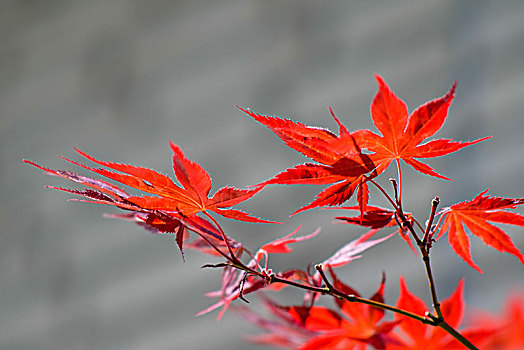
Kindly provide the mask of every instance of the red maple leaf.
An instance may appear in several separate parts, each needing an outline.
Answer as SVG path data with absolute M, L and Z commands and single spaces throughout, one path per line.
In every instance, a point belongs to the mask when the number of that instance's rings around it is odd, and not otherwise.
M 363 256 L 359 254 L 368 249 L 392 237 L 394 233 L 378 239 L 368 240 L 373 236 L 374 236 L 378 229 L 373 229 L 354 240 L 345 245 L 339 249 L 330 257 L 323 262 L 322 261 L 322 265 L 328 267 L 333 268 L 342 266 L 347 264 L 354 260 L 358 259 Z
M 268 319 L 259 316 L 247 308 L 241 308 L 241 315 L 248 321 L 256 324 L 268 332 L 251 338 L 256 343 L 311 350 L 316 349 L 353 349 L 366 350 L 370 344 L 374 349 L 383 349 L 392 342 L 396 342 L 389 334 L 400 321 L 382 321 L 385 311 L 362 303 L 355 303 L 334 298 L 337 306 L 337 310 L 321 306 L 281 306 L 265 298 L 265 305 L 276 319 Z M 345 294 L 359 296 L 357 291 L 341 282 L 330 268 L 333 279 L 333 286 Z M 380 286 L 370 299 L 379 302 L 384 302 L 384 289 L 385 277 L 383 276 Z
M 340 216 L 335 217 L 335 219 L 343 221 L 347 223 L 375 229 L 392 226 L 396 226 L 397 224 L 394 219 L 395 211 L 374 206 L 368 206 L 364 212 L 361 212 L 359 216 L 350 217 Z M 339 207 L 327 208 L 330 209 L 360 210 L 359 206 L 350 206 L 348 207 Z
M 478 195 L 472 200 L 455 204 L 448 208 L 442 209 L 439 221 L 443 221 L 437 236 L 438 240 L 444 233 L 448 232 L 448 240 L 455 253 L 463 259 L 469 265 L 482 274 L 480 267 L 473 262 L 470 251 L 470 244 L 469 239 L 464 229 L 464 224 L 470 232 L 478 237 L 487 245 L 501 252 L 509 253 L 517 257 L 522 264 L 524 264 L 524 258 L 521 252 L 513 243 L 510 237 L 501 229 L 489 223 L 492 222 L 522 226 L 524 227 L 524 216 L 506 210 L 514 209 L 518 206 L 524 204 L 524 198 L 514 198 L 492 197 L 485 195 L 488 189 Z
M 233 311 L 238 314 L 248 322 L 254 324 L 267 333 L 255 335 L 249 335 L 248 340 L 254 344 L 265 345 L 269 345 L 275 347 L 284 347 L 292 349 L 296 349 L 313 337 L 320 333 L 313 331 L 307 329 L 295 321 L 295 318 L 288 313 L 289 308 L 279 305 L 262 294 L 261 293 L 263 304 L 273 317 L 269 318 L 263 317 L 256 313 L 250 308 L 243 306 L 234 306 Z
M 324 349 L 366 349 L 369 344 L 376 349 L 383 349 L 390 340 L 389 334 L 400 321 L 382 321 L 384 311 L 368 305 L 335 298 L 336 303 L 340 312 L 321 306 L 310 307 L 300 306 L 289 307 L 288 312 L 296 321 L 309 331 L 318 332 L 316 336 L 310 339 L 299 348 L 303 350 Z M 330 269 L 333 280 L 333 286 L 347 295 L 360 296 L 357 291 L 341 282 Z M 384 275 L 378 289 L 369 299 L 384 303 L 384 294 L 385 278 Z
M 313 232 L 305 236 L 293 237 L 300 229 L 301 224 L 297 229 L 288 235 L 274 240 L 263 245 L 255 254 L 254 258 L 259 265 L 261 261 L 265 256 L 265 270 L 269 269 L 268 268 L 269 261 L 269 254 L 286 254 L 292 252 L 292 248 L 287 245 L 310 239 L 314 237 L 320 233 L 320 228 L 318 228 Z
M 363 208 L 367 205 L 368 197 L 368 190 L 365 175 L 373 171 L 375 166 L 371 157 L 362 153 L 360 147 L 354 140 L 353 136 L 331 111 L 332 115 L 339 127 L 339 136 L 326 129 L 310 126 L 284 118 L 260 115 L 249 110 L 240 109 L 271 130 L 288 146 L 321 164 L 307 163 L 297 165 L 282 172 L 262 184 L 309 184 L 318 185 L 333 184 L 321 192 L 312 203 L 297 210 L 292 215 L 316 207 L 341 204 L 350 198 L 358 188 L 359 203 Z
M 254 217 L 237 209 L 224 209 L 240 203 L 250 198 L 261 190 L 262 186 L 257 186 L 251 189 L 239 189 L 227 186 L 220 188 L 210 199 L 208 196 L 212 185 L 210 176 L 200 165 L 186 158 L 179 147 L 173 143 L 169 143 L 173 152 L 173 167 L 176 177 L 182 186 L 178 186 L 168 177 L 150 169 L 137 166 L 98 160 L 91 156 L 77 149 L 78 153 L 93 162 L 119 172 L 119 173 L 99 168 L 92 168 L 63 157 L 62 158 L 72 163 L 118 182 L 147 193 L 153 194 L 155 196 L 127 196 L 126 201 L 132 205 L 149 210 L 159 210 L 177 213 L 183 216 L 189 217 L 199 212 L 211 211 L 228 218 L 244 221 L 262 223 L 274 223 L 274 222 Z
M 461 349 L 465 347 L 453 338 L 445 331 L 442 328 L 424 324 L 416 320 L 399 314 L 395 314 L 395 320 L 402 322 L 396 329 L 395 335 L 398 341 L 397 344 L 388 345 L 388 349 L 438 350 L 455 349 Z M 441 309 L 445 322 L 455 329 L 458 330 L 462 322 L 464 311 L 463 286 L 463 279 L 458 284 L 457 288 L 451 296 L 441 302 Z M 397 308 L 409 311 L 419 315 L 424 315 L 428 308 L 422 300 L 410 292 L 406 285 L 403 277 L 401 275 L 400 280 L 400 294 L 396 304 Z M 475 345 L 481 344 L 497 331 L 492 328 L 468 328 L 459 331 L 461 334 Z
M 470 319 L 474 325 L 478 327 L 498 329 L 499 331 L 487 340 L 482 349 L 524 349 L 524 294 L 520 291 L 516 291 L 507 298 L 503 313 L 495 315 L 482 312 L 475 312 Z
M 421 162 L 415 158 L 430 158 L 443 156 L 487 139 L 488 137 L 469 142 L 460 142 L 447 139 L 439 139 L 420 144 L 426 139 L 435 134 L 442 126 L 445 120 L 454 95 L 456 84 L 455 82 L 447 94 L 442 97 L 431 101 L 419 107 L 408 117 L 408 111 L 405 103 L 394 94 L 380 76 L 376 75 L 379 89 L 371 105 L 371 117 L 381 136 L 367 129 L 355 131 L 353 134 L 359 146 L 375 153 L 373 159 L 380 175 L 394 160 L 398 162 L 401 159 L 418 171 L 428 175 L 450 180 L 448 178 L 436 172 L 426 164 Z
M 360 206 L 340 207 L 326 208 L 329 209 L 336 209 L 359 210 L 360 216 L 350 217 L 337 216 L 335 219 L 343 221 L 347 223 L 375 229 L 394 226 L 399 226 L 398 222 L 395 218 L 395 211 L 374 206 L 368 205 L 363 211 Z M 411 249 L 416 255 L 418 254 L 411 241 L 411 236 L 401 228 L 399 227 L 398 232 L 401 238 L 408 243 Z M 409 221 L 413 223 L 413 217 L 411 213 L 404 212 L 404 214 Z
M 330 109 L 332 115 L 339 127 L 339 136 L 326 129 L 310 126 L 284 118 L 261 115 L 245 109 L 240 108 L 256 120 L 270 129 L 288 146 L 319 163 L 307 163 L 297 165 L 278 174 L 262 184 L 297 184 L 332 185 L 320 192 L 312 203 L 295 211 L 292 215 L 302 211 L 322 206 L 339 205 L 348 200 L 358 188 L 357 199 L 363 213 L 367 205 L 368 197 L 367 180 L 383 172 L 395 160 L 400 167 L 400 158 L 417 170 L 425 174 L 441 178 L 448 179 L 417 159 L 443 156 L 487 139 L 488 137 L 469 142 L 460 142 L 447 139 L 437 139 L 421 144 L 425 140 L 436 133 L 444 123 L 454 95 L 455 83 L 446 95 L 420 106 L 408 117 L 407 106 L 389 88 L 381 77 L 377 75 L 379 90 L 375 97 L 371 106 L 371 115 L 374 123 L 381 135 L 366 129 L 349 132 Z M 364 148 L 373 154 L 361 153 Z
M 175 240 L 183 256 L 182 246 L 186 235 L 186 227 L 195 232 L 206 242 L 207 248 L 211 249 L 208 242 L 213 241 L 216 248 L 220 249 L 225 247 L 224 236 L 208 221 L 195 215 L 189 216 L 183 216 L 176 212 L 163 211 L 142 207 L 128 200 L 133 197 L 122 189 L 108 182 L 102 180 L 81 175 L 71 171 L 49 169 L 26 159 L 25 162 L 34 166 L 50 174 L 64 178 L 88 187 L 89 188 L 81 190 L 49 186 L 47 187 L 81 196 L 85 198 L 77 201 L 116 206 L 129 212 L 125 214 L 118 214 L 106 215 L 109 217 L 130 220 L 154 233 L 167 234 L 175 233 Z M 106 170 L 87 168 L 101 174 L 112 174 L 113 178 L 133 178 L 120 174 L 107 172 Z M 227 237 L 229 246 L 234 250 L 240 248 L 240 244 Z M 137 172 L 142 170 L 151 174 L 149 178 L 153 176 L 164 176 L 147 169 L 134 167 Z M 139 187 L 139 181 L 137 185 L 132 187 Z

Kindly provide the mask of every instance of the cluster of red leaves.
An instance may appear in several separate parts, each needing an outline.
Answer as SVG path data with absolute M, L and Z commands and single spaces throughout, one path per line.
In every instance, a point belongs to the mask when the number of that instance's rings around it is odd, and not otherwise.
M 343 247 L 321 263 L 331 271 L 334 288 L 346 295 L 360 296 L 355 290 L 341 282 L 332 270 L 360 257 L 361 252 L 391 237 L 395 233 L 373 240 L 369 239 L 380 229 L 398 225 L 400 235 L 414 248 L 404 226 L 418 224 L 411 214 L 401 211 L 401 160 L 425 175 L 450 180 L 419 160 L 443 156 L 485 140 L 489 137 L 467 142 L 439 139 L 426 140 L 436 134 L 444 124 L 454 96 L 456 84 L 443 96 L 420 106 L 409 115 L 405 103 L 395 95 L 381 77 L 377 76 L 378 91 L 371 105 L 371 116 L 378 133 L 365 129 L 350 132 L 330 110 L 331 114 L 338 126 L 338 135 L 326 129 L 310 126 L 284 118 L 260 115 L 247 109 L 242 110 L 275 133 L 285 144 L 314 161 L 296 165 L 259 184 L 243 190 L 225 185 L 210 196 L 211 177 L 199 164 L 186 158 L 178 146 L 170 142 L 173 153 L 173 168 L 178 184 L 166 176 L 147 168 L 99 160 L 79 150 L 80 155 L 104 168 L 93 168 L 63 157 L 66 161 L 144 193 L 133 195 L 106 181 L 63 170 L 54 170 L 26 161 L 49 174 L 70 180 L 86 187 L 82 190 L 52 187 L 84 197 L 82 201 L 114 206 L 127 212 L 110 216 L 131 220 L 155 233 L 173 234 L 180 249 L 191 248 L 206 253 L 225 257 L 227 262 L 206 266 L 223 268 L 221 289 L 207 294 L 220 299 L 201 314 L 222 307 L 219 319 L 232 301 L 262 288 L 278 290 L 290 284 L 273 283 L 275 277 L 318 291 L 323 288 L 321 276 L 297 269 L 274 273 L 269 267 L 269 255 L 291 252 L 290 244 L 310 239 L 319 231 L 300 237 L 294 237 L 298 229 L 289 235 L 265 244 L 254 254 L 225 234 L 211 213 L 235 220 L 256 223 L 275 223 L 230 207 L 251 198 L 268 185 L 329 185 L 309 204 L 292 214 L 319 207 L 340 206 L 356 194 L 357 205 L 337 208 L 360 211 L 357 217 L 338 216 L 338 220 L 372 229 L 367 233 Z M 254 338 L 255 342 L 305 349 L 364 349 L 370 346 L 377 349 L 446 349 L 458 347 L 458 343 L 443 330 L 397 314 L 393 320 L 385 322 L 383 309 L 334 297 L 337 310 L 314 305 L 318 293 L 310 293 L 306 295 L 307 306 L 284 307 L 268 300 L 264 303 L 277 320 L 265 319 L 245 309 L 242 315 L 269 332 L 265 335 Z M 524 203 L 524 198 L 488 197 L 485 191 L 470 201 L 454 204 L 440 211 L 437 226 L 426 229 L 430 239 L 421 243 L 431 247 L 432 242 L 447 233 L 451 247 L 468 265 L 481 272 L 471 258 L 469 238 L 464 228 L 496 250 L 514 255 L 524 265 L 524 256 L 504 231 L 489 222 L 524 226 L 524 216 L 509 211 Z M 478 328 L 465 328 L 460 333 L 474 342 L 495 348 L 505 343 L 518 348 L 523 347 L 522 332 L 513 331 L 501 332 L 502 328 L 522 327 L 523 303 L 513 302 L 504 320 L 512 319 L 513 324 L 504 326 L 494 316 Z M 454 329 L 460 327 L 464 310 L 461 281 L 455 292 L 440 304 L 445 321 Z M 397 307 L 422 316 L 428 307 L 409 291 L 401 278 Z M 400 191 L 392 199 L 375 181 L 394 161 L 399 175 Z M 369 184 L 377 186 L 396 208 L 389 210 L 369 205 Z M 369 300 L 384 303 L 384 277 L 378 290 Z M 246 265 L 239 260 L 243 254 L 249 256 Z M 187 241 L 191 232 L 197 234 L 192 241 Z M 494 337 L 495 331 L 506 335 Z
M 453 338 L 441 328 L 425 325 L 410 318 L 403 316 L 395 315 L 395 319 L 401 321 L 394 338 L 399 342 L 388 347 L 394 349 L 459 349 L 463 347 Z M 460 280 L 456 289 L 451 296 L 441 302 L 441 308 L 444 319 L 450 326 L 457 330 L 461 328 L 465 307 L 463 295 L 463 280 Z M 410 311 L 416 314 L 422 315 L 429 309 L 423 301 L 409 291 L 402 276 L 400 282 L 400 294 L 395 307 Z M 478 346 L 482 344 L 498 330 L 496 327 L 470 327 L 461 329 L 460 332 L 466 338 Z
M 381 349 L 387 344 L 397 341 L 389 334 L 400 321 L 383 321 L 384 310 L 367 305 L 334 298 L 337 309 L 332 309 L 322 306 L 281 306 L 266 298 L 264 302 L 274 317 L 270 319 L 264 318 L 244 307 L 237 309 L 241 311 L 240 315 L 249 321 L 258 325 L 268 333 L 250 337 L 250 341 L 260 344 L 268 344 L 279 345 L 284 347 L 304 349 L 366 349 L 368 345 Z M 357 291 L 341 282 L 331 269 L 333 280 L 333 286 L 347 295 L 359 296 Z M 385 275 L 377 291 L 369 298 L 374 301 L 384 303 Z
M 335 115 L 331 113 L 339 127 L 339 136 L 326 129 L 309 126 L 283 118 L 261 115 L 246 109 L 242 110 L 275 133 L 288 146 L 317 162 L 300 164 L 286 170 L 261 184 L 290 184 L 331 185 L 318 194 L 313 202 L 299 209 L 295 213 L 318 207 L 339 205 L 351 198 L 357 188 L 357 206 L 345 209 L 360 209 L 360 216 L 351 218 L 338 217 L 346 222 L 366 227 L 379 228 L 394 225 L 395 211 L 369 206 L 368 182 L 383 173 L 394 160 L 401 175 L 400 159 L 416 170 L 427 175 L 450 180 L 419 160 L 443 156 L 490 138 L 488 137 L 466 142 L 455 141 L 448 139 L 435 139 L 422 143 L 440 130 L 446 120 L 454 95 L 456 84 L 444 96 L 428 102 L 419 107 L 409 116 L 405 102 L 396 96 L 381 77 L 377 75 L 378 91 L 371 105 L 371 118 L 381 135 L 365 129 L 350 132 Z M 471 201 L 455 204 L 440 212 L 443 224 L 436 238 L 447 232 L 450 244 L 457 255 L 478 271 L 482 271 L 471 259 L 469 240 L 463 228 L 463 224 L 486 244 L 499 251 L 513 254 L 524 264 L 522 253 L 514 246 L 510 237 L 499 228 L 491 225 L 487 221 L 524 226 L 524 216 L 507 211 L 524 203 L 524 199 L 489 197 L 484 192 Z M 409 238 L 401 230 L 400 235 L 409 242 Z
M 368 305 L 334 298 L 337 309 L 333 309 L 322 306 L 281 306 L 266 298 L 263 302 L 273 317 L 265 318 L 245 307 L 238 308 L 239 314 L 247 320 L 257 325 L 267 333 L 249 337 L 250 341 L 257 344 L 268 344 L 295 349 L 332 349 L 363 350 L 371 347 L 375 349 L 404 349 L 433 350 L 462 349 L 462 345 L 440 328 L 421 323 L 408 317 L 396 314 L 391 322 L 383 320 L 384 314 L 383 310 Z M 522 299 L 511 299 L 504 317 L 486 316 L 473 322 L 470 327 L 461 327 L 465 308 L 463 293 L 463 281 L 461 280 L 452 295 L 441 302 L 442 313 L 447 323 L 455 329 L 460 329 L 460 333 L 482 349 L 519 349 L 524 346 L 524 338 L 521 333 L 524 317 L 524 303 Z M 400 282 L 400 294 L 395 306 L 402 309 L 422 316 L 429 309 L 422 300 L 409 291 L 402 276 Z M 347 295 L 359 296 L 358 292 L 338 279 L 332 271 L 333 286 Z M 369 299 L 384 303 L 384 277 L 380 287 Z
M 223 307 L 217 318 L 220 319 L 231 303 L 235 299 L 261 289 L 277 291 L 289 286 L 287 284 L 275 283 L 269 285 L 262 280 L 253 276 L 248 276 L 242 271 L 229 266 L 225 266 L 222 275 L 222 284 L 220 289 L 206 294 L 205 296 L 219 298 L 219 301 L 196 315 L 201 315 L 221 307 Z M 305 236 L 293 237 L 298 231 L 300 227 L 293 232 L 286 236 L 267 243 L 259 248 L 247 265 L 263 274 L 268 276 L 274 272 L 268 268 L 269 258 L 271 254 L 285 254 L 290 253 L 293 249 L 288 245 L 314 238 L 320 231 L 320 229 L 315 230 L 314 232 Z M 392 235 L 387 236 L 375 239 L 370 239 L 377 231 L 373 230 L 350 242 L 341 248 L 321 264 L 329 268 L 340 267 L 362 257 L 360 253 L 390 238 Z M 275 276 L 296 282 L 301 282 L 308 285 L 320 287 L 322 282 L 318 274 L 312 275 L 306 271 L 298 269 L 291 269 L 284 271 L 275 273 Z M 250 252 L 245 247 L 244 251 Z
M 108 217 L 130 220 L 144 227 L 153 233 L 164 234 L 173 234 L 182 254 L 184 248 L 194 249 L 210 255 L 227 255 L 227 244 L 231 247 L 233 253 L 239 259 L 244 252 L 252 258 L 245 266 L 260 272 L 263 276 L 268 276 L 273 272 L 268 267 L 269 254 L 291 253 L 290 244 L 313 238 L 320 230 L 306 236 L 293 237 L 299 229 L 288 235 L 265 244 L 254 254 L 237 242 L 225 235 L 218 224 L 206 211 L 210 211 L 228 218 L 255 223 L 275 223 L 268 220 L 258 218 L 237 209 L 225 209 L 250 198 L 262 189 L 263 185 L 257 185 L 250 189 L 243 190 L 227 186 L 219 189 L 210 199 L 211 179 L 208 173 L 198 164 L 186 158 L 178 146 L 170 143 L 173 154 L 173 169 L 180 186 L 166 176 L 147 168 L 99 160 L 79 150 L 77 152 L 89 160 L 118 172 L 107 170 L 103 168 L 93 168 L 62 157 L 69 162 L 120 183 L 153 195 L 154 196 L 135 196 L 106 181 L 77 174 L 71 171 L 49 169 L 28 160 L 24 161 L 35 166 L 49 174 L 61 177 L 88 187 L 82 190 L 50 187 L 84 197 L 80 201 L 115 206 L 128 212 L 123 214 L 113 214 Z M 268 285 L 265 280 L 249 275 L 226 263 L 208 266 L 223 268 L 221 289 L 205 295 L 219 298 L 218 302 L 198 314 L 203 314 L 221 307 L 220 318 L 233 300 L 263 288 L 277 290 L 286 286 L 278 283 Z M 325 264 L 333 266 L 342 266 L 360 257 L 359 253 L 391 237 L 391 235 L 377 239 L 370 239 L 377 231 L 371 232 L 348 244 L 326 260 Z M 306 282 L 311 284 L 315 283 L 306 271 L 291 269 L 286 271 L 275 273 L 277 277 Z M 191 231 L 198 235 L 191 241 L 187 242 Z
M 360 185 L 359 202 L 361 208 L 365 208 L 369 198 L 366 182 L 386 170 L 393 160 L 399 164 L 400 158 L 419 172 L 432 176 L 448 179 L 415 158 L 431 158 L 443 156 L 487 139 L 488 137 L 469 142 L 459 142 L 446 139 L 439 139 L 420 144 L 425 140 L 436 133 L 442 126 L 445 120 L 454 95 L 455 84 L 445 96 L 426 103 L 415 110 L 409 117 L 405 103 L 394 94 L 381 77 L 376 75 L 379 89 L 371 105 L 371 114 L 374 124 L 383 136 L 366 129 L 351 132 L 331 113 L 339 127 L 339 136 L 326 129 L 309 126 L 286 119 L 260 115 L 249 110 L 242 110 L 270 129 L 289 146 L 320 164 L 308 163 L 297 165 L 275 176 L 263 184 L 334 184 L 319 194 L 312 203 L 296 211 L 295 213 L 317 207 L 342 204 L 352 196 L 356 188 Z M 372 153 L 362 153 L 363 149 Z

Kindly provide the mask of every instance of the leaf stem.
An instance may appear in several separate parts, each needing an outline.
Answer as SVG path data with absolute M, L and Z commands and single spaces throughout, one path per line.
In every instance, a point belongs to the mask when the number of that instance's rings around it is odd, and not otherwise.
M 413 222 L 417 225 L 422 232 L 426 231 L 425 230 L 422 226 L 418 221 L 418 220 L 415 219 L 417 218 L 412 217 Z
M 231 259 L 233 259 L 233 262 L 238 262 L 240 263 L 239 259 L 235 256 L 233 251 L 229 243 L 229 239 L 228 238 L 221 227 L 218 223 L 208 212 L 204 210 L 203 212 L 205 216 L 209 218 L 215 225 L 219 231 L 222 237 L 231 256 Z
M 396 199 L 394 202 L 393 200 L 380 184 L 377 183 L 377 182 L 370 178 L 368 178 L 368 181 L 372 183 L 382 192 L 385 197 L 391 204 L 394 208 L 396 210 L 398 206 L 396 203 Z
M 402 230 L 408 229 L 416 241 L 417 245 L 420 245 L 421 241 L 413 227 L 402 211 L 402 207 L 400 203 L 396 203 L 387 193 L 382 186 L 372 179 L 367 179 L 372 183 L 381 191 L 386 198 L 392 205 L 397 214 L 400 221 L 400 226 Z M 393 179 L 392 183 L 395 188 L 396 186 L 396 181 Z
M 402 174 L 401 170 L 400 159 L 396 157 L 397 169 L 399 183 L 398 196 L 398 203 L 400 211 L 402 211 Z
M 188 223 L 189 222 L 185 219 L 187 218 L 182 218 L 181 220 L 188 229 L 193 231 L 196 233 L 203 239 L 214 249 L 227 260 L 233 263 L 232 259 L 213 243 L 211 241 L 203 232 L 193 225 Z

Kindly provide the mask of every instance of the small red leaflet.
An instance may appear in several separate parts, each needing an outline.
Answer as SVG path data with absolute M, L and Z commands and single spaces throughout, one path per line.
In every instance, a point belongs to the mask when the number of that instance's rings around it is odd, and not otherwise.
M 443 209 L 440 213 L 442 215 L 440 219 L 443 223 L 438 231 L 437 240 L 447 231 L 449 242 L 455 253 L 463 259 L 466 263 L 482 274 L 480 267 L 473 262 L 470 251 L 470 244 L 469 239 L 464 229 L 464 224 L 470 232 L 478 237 L 487 245 L 501 252 L 509 253 L 517 257 L 524 266 L 524 258 L 521 252 L 513 243 L 510 237 L 501 229 L 489 223 L 492 222 L 514 225 L 524 227 L 524 216 L 513 212 L 508 211 L 508 209 L 514 209 L 518 206 L 524 204 L 524 198 L 514 198 L 492 197 L 486 195 L 488 189 L 478 195 L 472 200 L 455 204 L 448 208 Z

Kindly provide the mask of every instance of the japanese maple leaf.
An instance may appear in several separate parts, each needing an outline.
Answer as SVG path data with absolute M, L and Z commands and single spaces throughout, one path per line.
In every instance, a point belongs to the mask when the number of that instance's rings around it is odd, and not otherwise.
M 394 216 L 395 212 L 391 210 L 378 207 L 374 206 L 368 206 L 364 212 L 361 212 L 359 216 L 350 217 L 340 216 L 335 217 L 335 219 L 343 221 L 347 223 L 375 229 L 391 226 L 395 226 Z M 339 207 L 327 208 L 330 209 L 337 209 L 356 210 L 360 210 L 359 206 L 352 206 L 348 207 Z
M 331 111 L 332 115 L 339 127 L 339 136 L 326 129 L 310 126 L 284 118 L 260 115 L 249 110 L 240 108 L 240 109 L 271 130 L 284 141 L 286 145 L 319 163 L 320 164 L 311 163 L 299 164 L 276 175 L 271 179 L 262 184 L 308 184 L 319 185 L 332 184 L 319 194 L 313 202 L 295 211 L 292 215 L 316 207 L 341 204 L 350 198 L 358 188 L 358 198 L 361 206 L 366 207 L 368 199 L 368 190 L 365 175 L 376 169 L 371 157 L 362 153 L 359 146 L 347 129 Z
M 483 349 L 524 349 L 524 295 L 521 290 L 507 297 L 504 310 L 501 314 L 492 314 L 476 312 L 471 319 L 473 324 L 478 327 L 487 328 L 498 329 L 499 331 L 489 338 L 483 346 Z
M 121 209 L 128 211 L 128 213 L 107 215 L 109 217 L 130 220 L 145 228 L 151 232 L 163 234 L 174 234 L 176 242 L 181 252 L 183 259 L 183 241 L 186 235 L 186 228 L 190 229 L 202 237 L 207 244 L 210 239 L 218 247 L 225 245 L 222 235 L 211 223 L 196 215 L 188 216 L 182 216 L 175 212 L 170 212 L 147 208 L 142 207 L 128 200 L 133 197 L 122 189 L 106 181 L 78 174 L 71 171 L 50 169 L 37 164 L 28 160 L 24 161 L 42 170 L 51 175 L 58 176 L 89 187 L 81 190 L 50 186 L 47 187 L 81 196 L 84 198 L 77 201 L 115 206 Z M 230 248 L 235 249 L 239 248 L 239 244 L 231 239 L 227 237 Z M 109 174 L 106 170 L 100 169 L 90 169 L 102 174 Z M 145 172 L 151 172 L 151 178 L 155 173 L 159 176 L 163 176 L 148 169 L 144 169 Z M 121 174 L 111 173 L 114 178 L 120 178 Z M 208 243 L 206 247 L 211 248 Z
M 238 314 L 246 321 L 256 325 L 267 333 L 255 335 L 250 335 L 247 340 L 255 344 L 283 347 L 292 349 L 296 349 L 313 337 L 320 333 L 313 331 L 307 329 L 295 321 L 295 318 L 288 313 L 288 308 L 280 306 L 268 298 L 262 295 L 263 304 L 273 317 L 271 318 L 263 317 L 256 313 L 250 308 L 243 306 L 235 306 L 233 311 Z
M 377 173 L 382 173 L 394 160 L 398 162 L 402 159 L 416 170 L 425 174 L 449 180 L 448 178 L 436 172 L 429 166 L 415 158 L 430 158 L 443 156 L 487 139 L 488 137 L 468 142 L 460 142 L 447 139 L 439 139 L 420 144 L 425 140 L 436 133 L 444 123 L 455 92 L 456 82 L 451 88 L 447 94 L 442 97 L 431 101 L 419 107 L 408 117 L 408 111 L 405 103 L 394 94 L 380 76 L 376 75 L 379 89 L 371 105 L 371 117 L 381 136 L 367 129 L 355 131 L 354 136 L 359 146 L 375 153 L 373 159 L 377 167 Z
M 386 227 L 397 226 L 399 225 L 395 217 L 395 211 L 374 206 L 368 206 L 363 211 L 360 206 L 340 207 L 326 208 L 329 209 L 336 209 L 359 210 L 361 214 L 358 216 L 350 217 L 340 216 L 334 218 L 343 221 L 349 224 L 357 225 L 374 229 L 378 229 Z M 398 232 L 402 239 L 407 242 L 411 249 L 416 255 L 418 254 L 411 241 L 410 235 L 399 227 Z M 411 213 L 404 212 L 404 214 L 408 220 L 412 221 L 413 217 Z
M 252 338 L 256 343 L 303 349 L 353 349 L 366 350 L 370 344 L 375 349 L 383 349 L 392 341 L 396 341 L 388 334 L 400 321 L 382 321 L 385 311 L 360 303 L 353 303 L 335 298 L 337 310 L 321 306 L 283 306 L 277 304 L 265 298 L 264 303 L 274 318 L 270 319 L 261 317 L 246 309 L 242 309 L 241 315 L 248 321 L 256 324 L 267 332 Z M 333 286 L 345 294 L 359 296 L 357 291 L 341 282 L 330 268 L 333 279 Z M 376 293 L 369 299 L 380 302 L 384 302 L 384 286 L 385 280 L 383 276 L 382 282 Z
M 265 258 L 265 269 L 267 270 L 268 266 L 269 254 L 286 254 L 292 252 L 292 248 L 288 245 L 310 239 L 314 237 L 320 233 L 320 227 L 313 232 L 305 236 L 293 237 L 300 229 L 301 227 L 300 225 L 297 229 L 288 235 L 274 240 L 263 245 L 255 254 L 255 259 L 258 265 L 264 256 Z
M 308 330 L 320 332 L 320 334 L 312 338 L 299 348 L 303 350 L 324 349 L 366 349 L 369 344 L 376 349 L 383 349 L 391 340 L 389 334 L 400 321 L 382 321 L 384 310 L 360 303 L 334 298 L 340 312 L 322 306 L 304 307 L 293 307 L 288 310 L 289 314 L 293 316 L 298 323 L 303 325 Z M 359 296 L 357 291 L 341 282 L 331 270 L 333 281 L 333 286 L 345 294 Z M 385 275 L 378 289 L 369 299 L 384 303 L 384 295 Z
M 375 235 L 378 229 L 373 229 L 354 240 L 345 245 L 335 252 L 332 256 L 325 260 L 322 264 L 323 266 L 332 267 L 339 267 L 347 264 L 354 260 L 358 259 L 362 257 L 361 253 L 366 250 L 392 237 L 394 233 L 384 237 L 372 240 L 368 240 L 374 235 Z
M 222 285 L 220 290 L 213 291 L 206 294 L 209 297 L 220 297 L 220 300 L 211 306 L 196 315 L 201 315 L 222 307 L 218 317 L 220 319 L 227 309 L 233 300 L 263 288 L 274 290 L 279 290 L 288 286 L 288 284 L 278 283 L 267 284 L 267 281 L 258 277 L 246 275 L 244 271 L 230 266 L 225 266 L 223 272 Z M 299 230 L 300 226 L 289 235 L 274 240 L 263 245 L 254 255 L 248 252 L 252 259 L 246 264 L 251 268 L 257 270 L 266 276 L 273 274 L 272 270 L 268 268 L 269 254 L 286 254 L 293 251 L 289 245 L 310 239 L 316 236 L 320 232 L 320 228 L 305 236 L 293 237 Z M 309 276 L 303 271 L 295 269 L 275 273 L 276 277 L 303 282 Z M 260 261 L 265 257 L 265 265 L 261 266 Z
M 117 218 L 134 221 L 136 223 L 155 233 L 173 233 L 177 234 L 177 242 L 181 248 L 181 241 L 183 237 L 183 232 L 178 231 L 183 231 L 184 226 L 178 217 L 174 217 L 168 214 L 147 210 L 126 200 L 131 196 L 122 189 L 108 182 L 98 179 L 88 177 L 70 171 L 49 169 L 28 160 L 24 161 L 42 170 L 51 175 L 58 176 L 89 187 L 85 189 L 81 190 L 50 186 L 47 187 L 85 197 L 79 201 L 115 206 L 121 209 L 131 211 L 125 214 L 118 214 L 108 215 L 108 217 Z M 220 237 L 219 233 L 216 233 L 216 237 Z
M 126 201 L 131 204 L 147 210 L 159 210 L 178 213 L 183 216 L 189 217 L 197 213 L 211 211 L 228 218 L 244 221 L 262 223 L 270 223 L 270 221 L 254 217 L 237 209 L 225 209 L 247 200 L 261 190 L 262 186 L 257 186 L 250 189 L 238 189 L 228 186 L 220 188 L 212 197 L 208 197 L 212 185 L 210 176 L 200 165 L 186 158 L 178 146 L 171 142 L 169 143 L 173 152 L 173 167 L 175 175 L 182 187 L 178 186 L 168 177 L 150 169 L 124 164 L 98 160 L 91 156 L 77 149 L 78 153 L 93 162 L 119 172 L 119 173 L 99 168 L 92 168 L 65 158 L 62 158 L 72 163 L 118 182 L 147 193 L 153 194 L 153 196 L 127 196 Z
M 524 264 L 524 258 L 521 252 L 513 243 L 510 237 L 501 229 L 488 222 L 494 222 L 498 223 L 516 225 L 524 227 L 524 216 L 513 212 L 508 211 L 508 209 L 514 209 L 518 206 L 524 204 L 524 198 L 514 198 L 492 197 L 486 195 L 488 189 L 478 195 L 472 200 L 455 204 L 441 211 L 442 215 L 438 221 L 443 221 L 437 236 L 437 240 L 447 231 L 450 245 L 457 255 L 461 257 L 465 262 L 480 273 L 482 273 L 480 267 L 473 262 L 470 251 L 470 244 L 469 239 L 464 229 L 464 224 L 470 232 L 478 237 L 487 245 L 501 252 L 509 253 L 517 257 L 522 264 Z
M 399 343 L 388 345 L 388 349 L 438 350 L 455 349 L 461 349 L 465 347 L 453 338 L 445 331 L 442 328 L 424 324 L 411 318 L 395 313 L 395 320 L 401 321 L 400 325 L 396 328 L 396 335 Z M 456 289 L 451 296 L 441 302 L 440 306 L 445 322 L 458 331 L 467 339 L 475 345 L 481 344 L 495 332 L 495 329 L 485 328 L 470 328 L 459 330 L 464 315 L 463 280 L 460 280 Z M 401 275 L 400 280 L 400 294 L 395 307 L 423 316 L 428 308 L 422 300 L 410 292 L 406 285 L 403 277 Z

